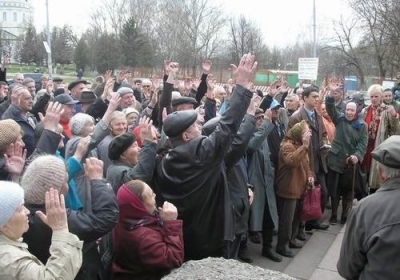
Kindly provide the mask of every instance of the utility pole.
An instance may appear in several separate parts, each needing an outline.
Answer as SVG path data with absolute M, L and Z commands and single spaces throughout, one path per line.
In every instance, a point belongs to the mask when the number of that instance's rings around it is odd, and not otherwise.
M 49 13 L 49 9 L 48 0 L 46 0 L 46 4 L 47 22 L 47 42 L 49 49 L 49 51 L 47 51 L 48 57 L 48 67 L 49 77 L 51 80 L 52 76 L 52 61 L 51 44 L 51 37 L 50 28 Z
M 316 44 L 316 2 L 317 1 L 313 0 L 313 44 L 312 53 L 312 57 L 317 57 Z

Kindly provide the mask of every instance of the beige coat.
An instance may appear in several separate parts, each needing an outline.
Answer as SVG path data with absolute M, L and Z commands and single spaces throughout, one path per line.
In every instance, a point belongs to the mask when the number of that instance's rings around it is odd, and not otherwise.
M 82 241 L 79 241 L 78 237 L 68 232 L 53 232 L 52 239 L 52 243 L 50 249 L 51 257 L 44 266 L 35 256 L 29 253 L 27 244 L 11 240 L 4 235 L 0 234 L 0 279 L 19 279 L 23 280 L 38 279 L 74 279 L 80 268 L 82 263 Z

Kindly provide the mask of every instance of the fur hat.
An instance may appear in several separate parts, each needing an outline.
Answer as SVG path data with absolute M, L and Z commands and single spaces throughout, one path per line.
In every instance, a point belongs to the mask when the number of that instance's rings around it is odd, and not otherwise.
M 59 158 L 53 155 L 44 155 L 36 158 L 30 163 L 25 172 L 23 176 L 21 181 L 21 185 L 25 192 L 25 200 L 27 203 L 40 205 L 44 204 L 45 200 L 45 193 L 51 188 L 57 189 L 59 192 L 66 183 L 67 177 L 67 173 L 65 163 Z
M 123 153 L 136 141 L 136 137 L 133 134 L 129 133 L 125 133 L 116 137 L 110 142 L 109 146 L 108 155 L 111 160 L 118 160 Z
M 21 135 L 21 129 L 17 122 L 11 119 L 6 119 L 4 120 L 0 120 L 0 132 L 1 130 L 0 137 L 0 151 L 4 151 L 8 148 L 10 144 L 14 143 Z
M 90 122 L 93 122 L 94 124 L 94 120 L 93 117 L 87 114 L 83 113 L 77 113 L 71 118 L 69 124 L 71 131 L 72 134 L 76 136 L 81 136 L 83 128 Z
M 0 181 L 0 227 L 5 225 L 8 221 L 14 214 L 19 205 L 24 204 L 24 192 L 22 188 L 18 184 L 8 181 Z

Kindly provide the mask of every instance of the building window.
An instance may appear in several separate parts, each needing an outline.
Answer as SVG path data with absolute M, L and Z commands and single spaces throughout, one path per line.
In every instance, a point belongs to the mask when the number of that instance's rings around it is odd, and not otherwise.
M 17 14 L 18 13 L 14 12 L 13 17 L 14 22 L 18 21 L 17 20 Z
M 7 16 L 6 12 L 3 12 L 3 21 L 7 21 Z

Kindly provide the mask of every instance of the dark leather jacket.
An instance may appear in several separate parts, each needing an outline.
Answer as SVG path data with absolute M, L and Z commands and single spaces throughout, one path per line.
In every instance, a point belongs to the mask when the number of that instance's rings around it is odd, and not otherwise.
M 183 226 L 185 250 L 185 259 L 199 259 L 210 256 L 222 256 L 224 233 L 224 196 L 227 185 L 224 162 L 225 157 L 238 130 L 252 97 L 252 92 L 240 86 L 236 86 L 230 102 L 230 107 L 222 116 L 216 129 L 210 136 L 200 136 L 185 143 L 180 143 L 167 153 L 158 166 L 157 175 L 160 182 L 160 190 L 164 199 L 174 204 L 178 208 L 179 219 L 183 219 Z

